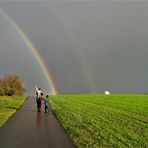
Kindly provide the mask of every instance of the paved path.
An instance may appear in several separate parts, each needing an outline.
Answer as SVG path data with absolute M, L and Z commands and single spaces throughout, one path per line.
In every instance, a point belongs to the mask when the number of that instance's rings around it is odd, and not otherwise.
M 63 129 L 57 120 L 52 113 L 44 113 L 43 108 L 42 106 L 42 112 L 37 113 L 36 108 L 36 106 L 35 97 L 28 97 L 21 107 L 19 108 L 15 114 L 10 117 L 10 118 L 2 128 L 0 128 L 0 148 L 9 148 L 7 147 L 14 148 L 24 148 L 22 147 L 29 148 L 58 148 L 71 148 L 75 147 L 75 146 L 67 134 Z

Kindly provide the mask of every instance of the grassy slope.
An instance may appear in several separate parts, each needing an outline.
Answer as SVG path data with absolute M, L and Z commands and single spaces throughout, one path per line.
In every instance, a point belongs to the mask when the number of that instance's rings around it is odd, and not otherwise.
M 63 126 L 67 131 L 78 147 L 84 147 L 148 147 L 148 96 L 140 95 L 81 95 L 60 95 L 58 96 L 51 96 L 50 100 L 50 104 L 52 109 L 55 113 L 57 117 L 61 122 Z
M 0 96 L 0 128 L 6 121 L 16 110 L 23 102 L 25 98 L 25 97 L 20 96 L 10 97 L 4 96 Z

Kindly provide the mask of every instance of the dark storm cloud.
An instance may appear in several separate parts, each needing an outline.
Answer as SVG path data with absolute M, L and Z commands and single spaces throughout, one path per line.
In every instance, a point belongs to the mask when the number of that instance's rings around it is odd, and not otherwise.
M 94 83 L 96 93 L 102 93 L 107 89 L 114 93 L 143 93 L 147 91 L 148 87 L 148 82 L 147 77 L 148 73 L 147 66 L 148 44 L 147 40 L 148 36 L 148 28 L 147 30 L 148 22 L 148 2 L 114 2 L 110 1 L 102 2 L 45 2 L 18 2 L 1 2 L 1 8 L 10 16 L 11 16 L 28 36 L 38 49 L 44 58 L 60 92 L 61 93 L 89 93 L 92 86 L 90 82 Z M 35 60 L 32 55 L 26 55 L 28 61 L 29 60 L 34 63 L 29 67 L 35 72 L 25 72 L 25 67 L 29 69 L 28 65 L 25 61 L 25 57 L 20 60 L 19 65 L 14 62 L 14 65 L 9 64 L 15 59 L 16 52 L 20 56 L 25 53 L 28 54 L 30 53 L 26 46 L 11 27 L 2 18 L 0 21 L 0 29 L 2 33 L 0 35 L 1 43 L 1 48 L 6 49 L 0 51 L 0 66 L 3 67 L 7 66 L 3 71 L 4 73 L 15 72 L 16 70 L 22 74 L 25 79 L 31 93 L 32 90 L 32 85 L 38 75 L 38 71 L 41 73 Z M 39 84 L 40 83 L 44 86 L 46 80 L 41 76 Z M 4 64 L 7 58 L 11 60 L 10 61 Z M 16 41 L 18 45 L 16 50 Z M 7 31 L 8 27 L 11 31 Z

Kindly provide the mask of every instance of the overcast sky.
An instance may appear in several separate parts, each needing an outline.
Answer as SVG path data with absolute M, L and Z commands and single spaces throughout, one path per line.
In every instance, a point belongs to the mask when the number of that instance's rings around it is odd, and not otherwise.
M 0 9 L 4 11 L 7 15 L 11 17 L 25 33 L 32 42 L 38 49 L 47 64 L 53 78 L 58 89 L 61 94 L 66 93 L 104 93 L 105 90 L 109 90 L 112 93 L 141 93 L 148 92 L 148 20 L 148 2 L 122 1 L 107 1 L 103 2 L 99 1 L 94 2 L 84 1 L 70 2 L 58 1 L 54 2 L 50 1 L 24 1 L 20 2 L 16 1 L 0 1 Z M 0 76 L 8 74 L 19 74 L 23 79 L 27 87 L 27 94 L 32 94 L 34 91 L 34 83 L 36 83 L 46 91 L 48 91 L 46 79 L 39 66 L 37 61 L 24 41 L 18 34 L 11 24 L 0 14 Z

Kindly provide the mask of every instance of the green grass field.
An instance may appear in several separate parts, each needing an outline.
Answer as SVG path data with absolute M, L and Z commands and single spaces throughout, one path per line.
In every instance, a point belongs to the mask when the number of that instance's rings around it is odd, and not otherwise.
M 20 96 L 10 97 L 4 96 L 0 96 L 0 128 L 7 120 L 17 109 L 23 102 L 25 98 L 25 97 Z
M 78 147 L 123 147 L 144 148 L 148 147 L 148 95 L 60 95 L 58 96 L 50 96 L 50 105 L 53 111 L 56 115 L 65 129 Z

